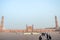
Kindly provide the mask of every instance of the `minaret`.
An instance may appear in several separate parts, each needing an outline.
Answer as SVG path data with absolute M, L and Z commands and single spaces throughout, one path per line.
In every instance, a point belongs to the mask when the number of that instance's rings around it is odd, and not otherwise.
M 4 22 L 4 16 L 2 16 L 1 25 L 1 30 L 3 30 Z
M 28 32 L 28 28 L 26 23 L 26 32 Z
M 33 31 L 33 26 L 35 25 L 32 25 L 32 33 Z
M 56 30 L 58 27 L 58 23 L 57 16 L 55 16 L 55 22 Z

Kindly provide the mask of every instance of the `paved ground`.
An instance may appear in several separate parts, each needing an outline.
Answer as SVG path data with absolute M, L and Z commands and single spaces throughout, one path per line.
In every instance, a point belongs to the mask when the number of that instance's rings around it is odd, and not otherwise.
M 24 35 L 21 33 L 16 33 L 18 34 L 14 33 L 0 33 L 0 40 L 39 40 L 38 37 L 39 39 L 39 35 Z M 52 36 L 52 40 L 60 40 L 60 34 L 58 33 L 48 33 Z

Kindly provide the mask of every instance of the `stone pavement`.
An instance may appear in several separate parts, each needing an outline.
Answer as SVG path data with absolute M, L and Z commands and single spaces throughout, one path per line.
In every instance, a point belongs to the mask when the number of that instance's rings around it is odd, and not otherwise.
M 38 37 L 39 39 L 39 35 L 25 35 L 22 33 L 3 33 L 5 32 L 1 33 L 0 31 L 0 40 L 39 40 Z M 48 33 L 52 36 L 52 40 L 60 40 L 60 34 L 58 33 Z

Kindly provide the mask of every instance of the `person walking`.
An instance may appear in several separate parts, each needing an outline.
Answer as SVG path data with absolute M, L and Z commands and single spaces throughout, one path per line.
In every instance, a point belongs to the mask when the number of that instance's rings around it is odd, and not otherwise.
M 51 36 L 46 33 L 47 40 L 51 40 Z
M 47 40 L 49 40 L 49 35 L 46 33 Z
M 41 34 L 39 37 L 39 40 L 42 40 Z
M 39 40 L 47 40 L 47 39 L 45 35 L 45 33 L 43 33 L 39 36 Z
M 50 35 L 49 36 L 49 40 L 51 40 L 52 39 Z

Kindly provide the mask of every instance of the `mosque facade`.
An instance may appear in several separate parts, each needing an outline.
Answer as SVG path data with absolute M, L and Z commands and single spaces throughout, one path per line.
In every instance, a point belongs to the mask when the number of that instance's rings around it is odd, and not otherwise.
M 55 15 L 55 24 L 56 24 L 55 28 L 51 28 L 39 29 L 34 29 L 34 28 L 33 24 L 32 26 L 27 26 L 26 24 L 26 29 L 22 30 L 11 30 L 13 29 L 9 30 L 10 29 L 6 30 L 8 29 L 3 29 L 4 27 L 4 16 L 2 16 L 2 18 L 0 19 L 2 19 L 0 23 L 0 32 L 55 32 L 55 31 L 58 27 L 57 15 L 56 17 Z

